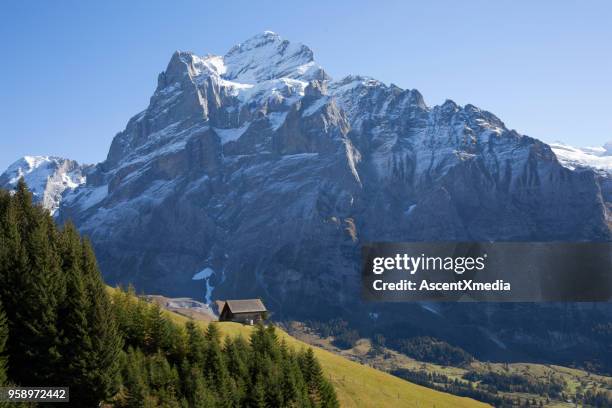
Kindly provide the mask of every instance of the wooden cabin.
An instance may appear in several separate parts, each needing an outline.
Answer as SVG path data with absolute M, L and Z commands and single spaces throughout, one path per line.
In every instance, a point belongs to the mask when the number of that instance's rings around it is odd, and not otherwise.
M 260 299 L 245 299 L 243 300 L 229 300 L 225 301 L 223 306 L 219 315 L 219 321 L 230 321 L 253 325 L 263 321 L 267 318 L 267 310 L 266 308 Z

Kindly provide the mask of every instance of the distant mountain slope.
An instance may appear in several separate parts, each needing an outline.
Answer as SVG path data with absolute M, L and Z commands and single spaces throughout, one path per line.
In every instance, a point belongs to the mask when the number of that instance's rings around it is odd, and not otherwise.
M 64 193 L 74 189 L 80 185 L 85 183 L 84 167 L 72 160 L 57 157 L 45 156 L 25 156 L 9 166 L 5 172 L 0 175 L 0 187 L 11 189 L 16 186 L 19 178 L 23 177 L 36 199 L 53 214 L 57 211 Z
M 562 164 L 569 168 L 573 169 L 581 167 L 586 168 L 590 168 L 607 173 L 612 174 L 612 142 L 607 143 L 604 147 L 584 148 L 579 148 L 570 146 L 559 142 L 549 144 L 551 148 Z
M 584 169 L 593 170 L 597 175 L 601 189 L 603 198 L 607 206 L 607 212 L 606 216 L 611 229 L 612 227 L 612 141 L 606 144 L 602 147 L 580 148 L 569 146 L 559 142 L 550 145 L 560 162 L 566 167 L 573 170 L 579 170 Z

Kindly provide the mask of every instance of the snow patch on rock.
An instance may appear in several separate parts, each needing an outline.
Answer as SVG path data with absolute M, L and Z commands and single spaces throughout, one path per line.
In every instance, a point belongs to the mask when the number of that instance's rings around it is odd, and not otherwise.
M 193 275 L 192 280 L 205 280 L 206 286 L 205 301 L 208 305 L 212 304 L 212 294 L 214 287 L 209 281 L 211 277 L 215 273 L 213 269 L 209 267 L 207 267 Z
M 238 128 L 226 129 L 212 128 L 219 136 L 221 140 L 221 144 L 226 144 L 232 141 L 238 140 L 246 131 L 250 125 L 249 121 L 242 126 Z

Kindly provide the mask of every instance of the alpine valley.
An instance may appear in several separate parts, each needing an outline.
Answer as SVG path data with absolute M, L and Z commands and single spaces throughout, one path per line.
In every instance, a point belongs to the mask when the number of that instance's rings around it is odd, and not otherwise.
M 148 107 L 130 119 L 124 130 L 114 137 L 105 162 L 83 167 L 71 160 L 29 156 L 16 162 L 0 178 L 0 186 L 11 187 L 22 176 L 59 222 L 70 220 L 92 240 L 104 276 L 109 285 L 133 283 L 138 291 L 177 297 L 187 296 L 205 300 L 262 297 L 276 319 L 326 321 L 339 315 L 366 336 L 380 333 L 389 338 L 432 336 L 461 347 L 481 359 L 550 362 L 593 366 L 602 371 L 612 372 L 611 331 L 600 331 L 612 322 L 612 306 L 604 304 L 369 304 L 360 301 L 360 245 L 365 242 L 426 240 L 535 241 L 610 241 L 610 229 L 611 193 L 610 150 L 584 151 L 561 145 L 552 146 L 507 128 L 498 117 L 473 105 L 459 106 L 450 99 L 440 106 L 427 106 L 421 93 L 358 75 L 334 80 L 316 62 L 309 47 L 288 41 L 269 31 L 235 46 L 222 56 L 175 52 L 159 77 Z

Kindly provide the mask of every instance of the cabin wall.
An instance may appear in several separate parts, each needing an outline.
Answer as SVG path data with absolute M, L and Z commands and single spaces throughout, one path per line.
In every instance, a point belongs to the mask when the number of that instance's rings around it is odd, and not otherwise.
M 237 313 L 232 315 L 231 318 L 232 321 L 237 322 L 249 324 L 251 323 L 255 324 L 263 320 L 261 311 L 256 313 Z
M 233 319 L 233 314 L 229 311 L 224 309 L 220 315 L 219 318 L 220 321 L 232 321 Z

